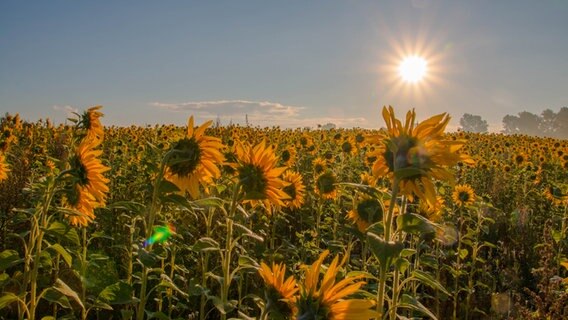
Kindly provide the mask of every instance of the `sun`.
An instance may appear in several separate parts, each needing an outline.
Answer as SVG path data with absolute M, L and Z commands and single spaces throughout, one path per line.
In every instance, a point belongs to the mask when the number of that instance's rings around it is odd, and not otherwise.
M 426 75 L 428 67 L 427 61 L 423 58 L 419 56 L 408 56 L 403 59 L 400 64 L 398 69 L 400 77 L 407 83 L 415 83 L 419 82 L 424 79 Z

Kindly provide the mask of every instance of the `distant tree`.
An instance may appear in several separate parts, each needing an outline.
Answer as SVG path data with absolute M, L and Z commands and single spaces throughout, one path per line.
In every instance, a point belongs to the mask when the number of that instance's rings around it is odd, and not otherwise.
M 532 113 L 526 111 L 522 111 L 516 116 L 508 115 L 503 118 L 503 132 L 507 134 L 523 134 L 537 136 L 541 136 L 544 134 L 541 129 L 542 125 L 541 126 L 542 121 L 541 117 Z
M 328 123 L 326 124 L 322 126 L 321 125 L 321 129 L 325 130 L 329 130 L 334 129 L 337 127 L 334 123 Z
M 488 131 L 488 125 L 487 121 L 482 119 L 481 116 L 465 113 L 460 120 L 460 124 L 461 126 L 460 130 L 469 132 L 480 133 L 484 133 Z

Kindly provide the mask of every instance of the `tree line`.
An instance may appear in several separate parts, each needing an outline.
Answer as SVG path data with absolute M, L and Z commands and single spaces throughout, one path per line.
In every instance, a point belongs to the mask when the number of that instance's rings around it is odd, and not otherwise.
M 568 107 L 562 107 L 558 112 L 548 109 L 542 111 L 540 115 L 525 111 L 521 112 L 516 115 L 507 115 L 502 119 L 503 126 L 502 133 L 507 134 L 523 134 L 535 136 L 543 136 L 564 139 L 568 139 Z M 481 133 L 488 132 L 488 123 L 481 116 L 465 113 L 460 120 L 460 126 L 459 130 L 463 131 Z

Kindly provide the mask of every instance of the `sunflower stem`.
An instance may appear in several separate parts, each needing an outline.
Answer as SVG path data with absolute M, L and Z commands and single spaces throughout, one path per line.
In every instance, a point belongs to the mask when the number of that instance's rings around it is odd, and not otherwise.
M 240 183 L 237 183 L 234 188 L 231 203 L 230 209 L 228 215 L 226 219 L 227 235 L 226 241 L 225 252 L 224 257 L 222 254 L 223 262 L 222 260 L 223 270 L 223 285 L 221 289 L 221 300 L 224 307 L 228 305 L 228 297 L 230 286 L 232 281 L 231 276 L 231 270 L 230 266 L 231 260 L 231 256 L 233 245 L 233 240 L 232 236 L 233 232 L 233 218 L 237 208 L 240 188 L 241 187 Z M 221 313 L 221 319 L 224 320 L 228 319 L 226 313 Z

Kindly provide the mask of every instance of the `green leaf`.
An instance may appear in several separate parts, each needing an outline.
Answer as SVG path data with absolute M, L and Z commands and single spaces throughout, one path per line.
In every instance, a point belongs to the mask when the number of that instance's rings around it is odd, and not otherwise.
M 156 264 L 157 260 L 158 260 L 156 256 L 153 252 L 149 252 L 144 249 L 145 248 L 140 248 L 138 251 L 138 260 L 145 266 L 149 268 L 151 268 Z
M 0 273 L 0 288 L 4 287 L 5 284 L 10 280 L 10 276 L 6 273 Z
M 361 271 L 351 271 L 347 273 L 346 278 L 359 276 L 363 276 L 366 278 L 371 279 L 378 280 L 378 278 L 370 273 L 369 272 Z
M 400 273 L 404 273 L 408 268 L 410 264 L 410 262 L 406 259 L 402 258 L 398 258 L 395 263 L 395 267 Z
M 61 256 L 70 268 L 72 265 L 72 257 L 70 253 L 63 247 L 59 244 L 54 244 L 46 248 L 53 250 L 61 255 Z
M 82 309 L 86 309 L 85 308 L 82 302 L 77 293 L 73 290 L 64 282 L 60 279 L 57 279 L 53 287 L 61 293 L 74 300 L 80 305 Z
M 429 274 L 423 271 L 419 270 L 415 270 L 412 274 L 413 278 L 414 277 L 424 284 L 429 286 L 434 289 L 436 289 L 440 291 L 449 296 L 451 295 L 440 283 Z
M 235 301 L 230 301 L 225 304 L 224 305 L 222 301 L 219 297 L 213 296 L 214 297 L 210 297 L 214 305 L 222 314 L 226 314 L 230 312 L 234 309 L 236 304 Z
M 46 233 L 53 235 L 60 239 L 65 239 L 78 246 L 80 245 L 80 240 L 76 230 L 68 225 L 62 223 L 58 221 L 53 221 L 49 226 L 46 231 Z
M 122 319 L 127 320 L 128 320 L 132 319 L 134 315 L 134 311 L 133 310 L 129 310 L 121 309 L 121 313 Z
M 168 193 L 170 194 L 162 195 L 161 199 L 163 203 L 172 203 L 179 206 L 179 207 L 186 208 L 191 210 L 192 206 L 190 202 L 189 202 L 187 198 L 177 193 Z
M 45 316 L 40 319 L 42 320 L 56 320 L 56 318 L 52 316 Z
M 18 252 L 14 250 L 6 250 L 0 253 L 0 271 L 3 271 L 24 261 L 22 260 L 24 259 L 20 259 Z
M 197 242 L 193 245 L 192 249 L 197 252 L 216 251 L 220 249 L 219 243 L 214 240 L 214 239 L 206 237 L 203 237 L 196 241 Z
M 160 311 L 154 312 L 146 311 L 148 320 L 152 319 L 167 320 L 171 320 L 167 315 Z
M 371 250 L 375 256 L 381 264 L 381 268 L 389 268 L 392 263 L 393 259 L 398 258 L 403 248 L 403 244 L 401 242 L 387 241 L 377 235 L 373 233 L 369 232 L 367 235 L 367 239 L 369 243 Z
M 14 295 L 13 293 L 7 292 L 1 297 L 0 298 L 0 309 L 2 309 L 6 307 L 12 303 L 17 301 L 19 299 L 18 296 Z
M 162 193 L 168 193 L 179 192 L 180 190 L 175 184 L 165 179 L 164 179 L 160 181 L 160 185 L 158 187 L 159 192 Z
M 243 231 L 244 231 L 243 236 L 247 236 L 255 239 L 261 242 L 265 241 L 264 240 L 261 236 L 255 233 L 251 230 L 243 225 L 238 223 L 234 223 L 234 226 Z
M 161 275 L 162 282 L 161 280 L 160 286 L 162 286 L 170 288 L 182 295 L 182 296 L 187 297 L 188 295 L 187 293 L 183 291 L 174 283 L 170 277 L 163 273 Z
M 218 208 L 223 206 L 223 200 L 219 198 L 211 197 L 209 198 L 199 199 L 192 202 L 197 206 L 202 207 L 214 207 Z
M 410 167 L 406 167 L 408 168 L 403 168 L 395 170 L 394 174 L 395 178 L 402 179 L 403 179 L 414 176 L 421 175 L 425 172 L 424 171 L 418 168 Z
M 98 238 L 102 238 L 110 240 L 114 240 L 115 239 L 111 236 L 106 235 L 105 233 L 101 231 L 97 231 L 92 234 L 91 233 L 90 240 Z
M 429 220 L 419 215 L 411 213 L 408 213 L 397 216 L 397 222 L 398 228 L 403 231 L 408 233 L 413 234 L 429 233 L 434 232 L 434 228 Z
M 257 269 L 260 267 L 257 261 L 250 257 L 245 255 L 241 255 L 238 259 L 238 264 L 240 267 L 247 268 L 253 268 Z
M 123 281 L 120 281 L 108 286 L 102 290 L 97 299 L 109 304 L 109 305 L 124 304 L 129 304 L 136 301 L 136 300 L 133 296 L 134 289 L 127 283 Z
M 469 252 L 468 250 L 464 248 L 465 249 L 460 249 L 459 252 L 460 259 L 464 259 L 468 256 Z
M 403 294 L 401 298 L 401 303 L 400 301 L 399 307 L 414 310 L 423 313 L 427 315 L 432 319 L 437 320 L 436 316 L 415 298 L 407 294 Z
M 67 297 L 57 290 L 53 288 L 47 288 L 42 292 L 41 296 L 46 300 L 52 303 L 55 303 L 61 306 L 61 307 L 71 309 L 72 307 Z
M 413 255 L 417 252 L 416 251 L 415 249 L 406 248 L 402 250 L 400 256 L 405 258 Z

